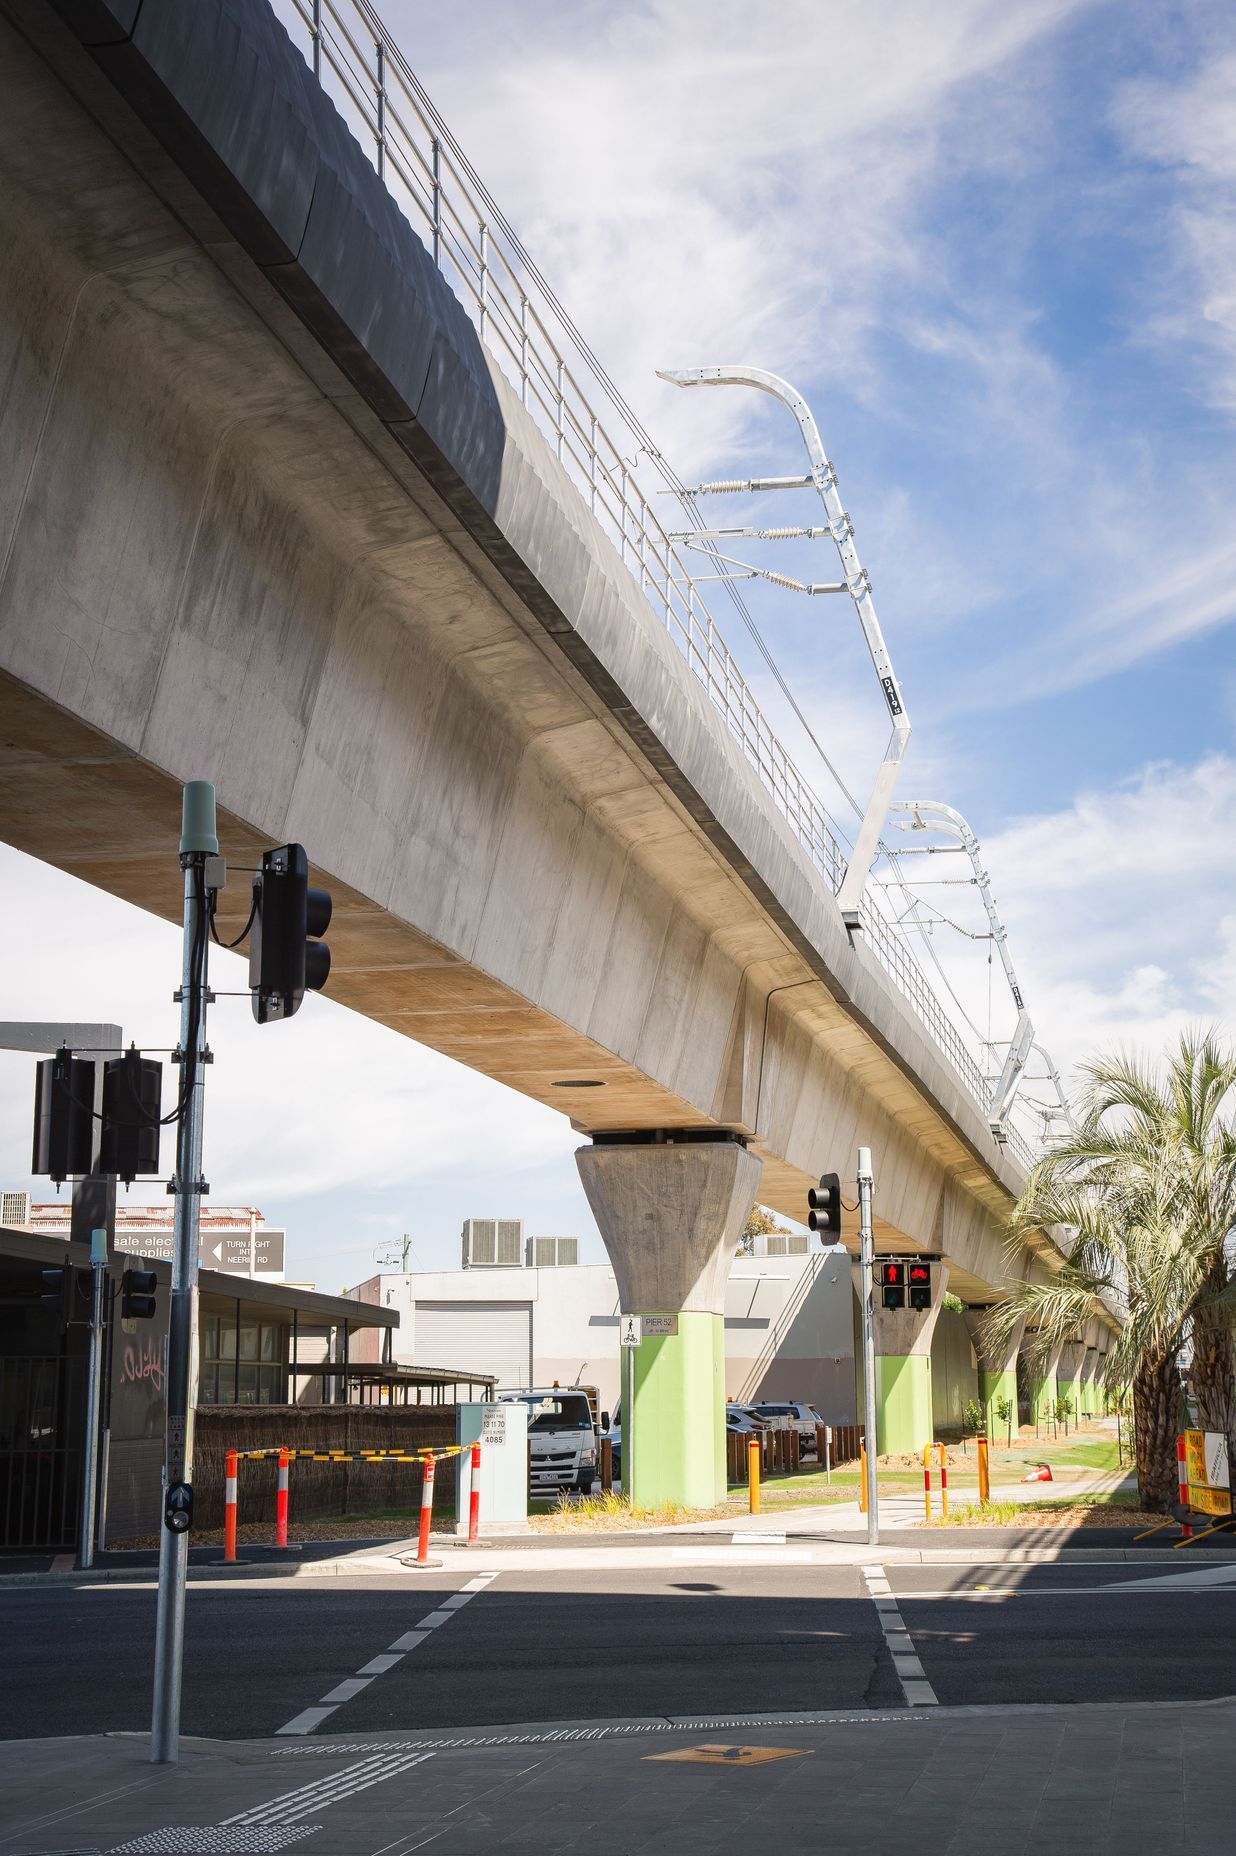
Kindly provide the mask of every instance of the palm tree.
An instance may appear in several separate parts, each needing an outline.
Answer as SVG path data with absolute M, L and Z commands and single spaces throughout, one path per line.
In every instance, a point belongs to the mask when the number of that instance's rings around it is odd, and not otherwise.
M 1178 1356 L 1192 1337 L 1194 1386 L 1204 1427 L 1232 1435 L 1236 1422 L 1232 1399 L 1236 1294 L 1226 1251 L 1236 1223 L 1236 1139 L 1230 1113 L 1236 1082 L 1236 1058 L 1210 1033 L 1184 1035 L 1159 1072 L 1125 1055 L 1086 1065 L 1078 1125 L 1035 1169 L 1009 1224 L 1010 1248 L 1019 1258 L 1041 1230 L 1057 1227 L 1067 1260 L 1047 1280 L 1024 1281 L 991 1319 L 992 1336 L 1009 1333 L 1023 1317 L 1031 1333 L 1030 1359 L 1075 1336 L 1104 1303 L 1122 1324 L 1106 1359 L 1106 1382 L 1133 1386 L 1135 1456 L 1142 1504 L 1167 1511 L 1177 1498 L 1175 1443 L 1179 1414 Z

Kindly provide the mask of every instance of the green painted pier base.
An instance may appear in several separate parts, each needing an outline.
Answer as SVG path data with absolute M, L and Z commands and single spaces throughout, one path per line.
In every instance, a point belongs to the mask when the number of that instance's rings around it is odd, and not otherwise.
M 999 1371 L 978 1369 L 979 1402 L 986 1421 L 988 1438 L 993 1438 L 1007 1434 L 1007 1426 L 996 1416 L 995 1405 L 1002 1398 L 1009 1402 L 1011 1427 L 1016 1431 L 1018 1420 L 1018 1402 L 1016 1365 Z
M 1043 1424 L 1050 1421 L 1054 1416 L 1058 1387 L 1056 1375 L 1046 1375 L 1032 1376 L 1030 1381 L 1031 1421 L 1037 1424 Z
M 930 1354 L 902 1356 L 881 1355 L 876 1358 L 876 1416 L 879 1453 L 916 1453 L 933 1440 L 933 1411 Z
M 680 1312 L 677 1335 L 644 1339 L 636 1348 L 626 1350 L 623 1397 L 623 1486 L 634 1506 L 652 1508 L 678 1503 L 690 1507 L 711 1507 L 725 1500 L 727 1481 L 725 1438 L 724 1319 L 718 1313 Z

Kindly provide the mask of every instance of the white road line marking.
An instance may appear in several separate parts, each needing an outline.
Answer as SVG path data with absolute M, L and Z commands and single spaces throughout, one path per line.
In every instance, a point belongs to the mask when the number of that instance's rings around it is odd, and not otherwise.
M 883 1566 L 864 1566 L 861 1571 L 892 1658 L 894 1670 L 910 1708 L 938 1705 L 937 1697 L 926 1675 L 901 1616 L 896 1600 L 891 1597 Z
M 278 1735 L 301 1735 L 311 1733 L 328 1717 L 336 1711 L 334 1706 L 313 1706 L 304 1710 L 276 1731 Z
M 369 1685 L 371 1678 L 360 1676 L 343 1680 L 334 1688 L 320 1698 L 323 1705 L 339 1705 L 353 1698 Z
M 673 1564 L 704 1566 L 738 1566 L 810 1564 L 815 1559 L 811 1549 L 785 1548 L 774 1547 L 755 1550 L 725 1546 L 715 1549 L 673 1548 L 670 1557 Z
M 731 1538 L 733 1545 L 785 1545 L 787 1537 L 785 1532 L 768 1532 L 757 1530 L 735 1531 Z
M 462 1591 L 443 1601 L 442 1607 L 421 1619 L 416 1627 L 399 1638 L 385 1651 L 374 1656 L 352 1677 L 343 1680 L 321 1698 L 318 1704 L 303 1710 L 276 1731 L 279 1736 L 307 1735 L 315 1731 L 326 1717 L 367 1688 L 371 1682 L 403 1661 L 406 1653 L 418 1647 L 431 1633 L 450 1621 L 462 1607 L 497 1578 L 497 1571 L 474 1576 Z

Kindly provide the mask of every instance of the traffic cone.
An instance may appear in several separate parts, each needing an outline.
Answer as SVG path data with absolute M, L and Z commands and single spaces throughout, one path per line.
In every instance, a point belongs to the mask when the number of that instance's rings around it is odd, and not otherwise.
M 1051 1482 L 1053 1478 L 1050 1467 L 1044 1463 L 1035 1470 L 1021 1479 L 1023 1483 L 1040 1482 Z

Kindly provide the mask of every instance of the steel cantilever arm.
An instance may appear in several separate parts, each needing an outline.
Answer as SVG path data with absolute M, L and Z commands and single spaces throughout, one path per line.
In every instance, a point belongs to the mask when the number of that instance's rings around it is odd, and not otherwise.
M 766 370 L 742 365 L 658 371 L 660 377 L 678 386 L 743 386 L 766 392 L 788 407 L 795 418 L 810 459 L 812 480 L 829 518 L 829 531 L 840 555 L 847 589 L 853 599 L 892 725 L 892 731 L 838 896 L 843 921 L 850 930 L 860 929 L 863 896 L 911 734 L 911 725 L 886 647 L 867 576 L 854 547 L 852 527 L 838 495 L 836 474 L 824 451 L 814 416 L 802 395 L 785 380 Z
M 895 803 L 890 809 L 890 824 L 900 830 L 936 830 L 956 838 L 968 856 L 990 926 L 992 940 L 997 947 L 1018 1017 L 1000 1077 L 994 1086 L 989 1112 L 989 1123 L 998 1140 L 1006 1139 L 1006 1123 L 1032 1051 L 1037 1048 L 1044 1057 L 1064 1115 L 1071 1127 L 1074 1120 L 1058 1073 L 1043 1048 L 1035 1044 L 1034 1031 L 1008 945 L 1007 932 L 996 905 L 978 839 L 964 817 L 953 808 L 941 802 L 918 800 Z

